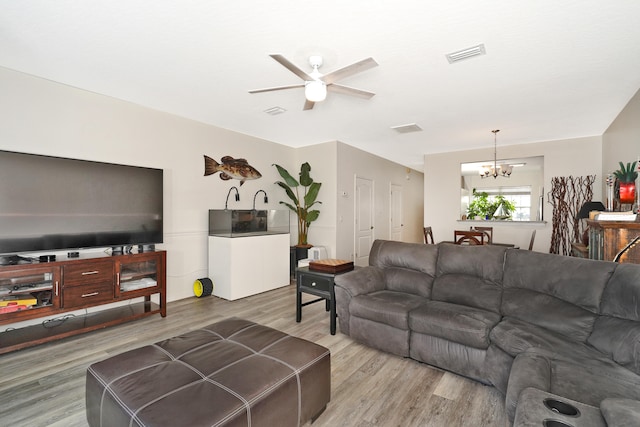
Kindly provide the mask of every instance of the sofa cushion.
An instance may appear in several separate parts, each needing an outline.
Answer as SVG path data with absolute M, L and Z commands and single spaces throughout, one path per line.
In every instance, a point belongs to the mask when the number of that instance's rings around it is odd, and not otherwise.
M 640 311 L 638 307 L 640 306 L 640 265 L 636 264 L 618 264 L 613 274 L 605 287 L 600 308 L 600 313 L 606 315 L 613 316 L 629 320 L 640 321 Z
M 506 288 L 503 293 L 502 304 L 502 311 L 505 316 L 513 317 L 543 328 L 554 331 L 576 341 L 585 342 L 592 330 L 597 315 L 589 311 L 548 294 L 521 288 Z
M 610 279 L 607 283 L 603 293 L 600 309 L 601 316 L 596 320 L 593 330 L 587 342 L 610 357 L 616 362 L 640 375 L 640 309 L 640 265 L 634 264 L 618 264 Z
M 595 349 L 583 343 L 575 341 L 555 332 L 526 322 L 515 318 L 504 318 L 491 330 L 490 339 L 492 343 L 510 355 L 515 357 L 522 353 L 531 349 L 542 349 L 558 356 L 564 356 L 576 359 L 583 359 L 587 360 L 591 358 L 602 359 L 607 357 Z
M 617 265 L 616 263 L 599 261 L 521 250 L 507 251 L 504 271 L 503 284 L 504 288 L 522 288 L 550 295 L 593 312 L 597 312 L 605 285 L 611 276 Z
M 505 247 L 487 245 L 477 246 L 467 246 L 442 243 L 439 248 L 436 279 L 434 280 L 431 299 L 483 309 L 499 313 L 502 289 L 501 285 L 505 251 Z
M 382 240 L 375 240 L 372 246 L 369 257 L 369 265 L 384 271 L 384 287 L 389 290 L 408 293 L 430 298 L 433 280 L 435 275 L 438 247 L 434 245 L 428 245 Z
M 431 296 L 433 277 L 425 273 L 410 269 L 393 267 L 389 267 L 384 270 L 384 283 L 387 290 L 412 294 L 428 298 Z
M 439 301 L 427 301 L 417 308 L 411 311 L 409 315 L 409 324 L 411 331 L 434 336 L 476 348 L 485 349 L 490 345 L 489 335 L 490 331 L 500 320 L 500 315 L 492 312 L 471 307 Z
M 393 291 L 383 290 L 364 295 L 360 295 L 352 298 L 349 307 L 351 317 L 358 317 L 389 325 L 402 330 L 409 330 L 409 325 L 408 320 L 410 311 L 419 306 L 425 299 L 415 295 Z
M 588 343 L 605 354 L 619 364 L 640 375 L 640 324 L 639 322 L 607 316 L 600 316 L 596 321 L 593 331 L 588 340 Z
M 438 246 L 385 240 L 375 240 L 371 248 L 369 256 L 369 265 L 384 269 L 390 267 L 397 267 L 415 270 L 426 274 L 432 277 L 436 276 L 436 264 L 438 253 Z
M 519 250 L 507 251 L 503 281 L 504 290 L 501 310 L 503 315 L 520 319 L 557 332 L 577 341 L 585 342 L 590 333 L 600 305 L 600 301 L 605 285 L 615 269 L 617 264 L 610 262 L 587 260 L 577 258 Z

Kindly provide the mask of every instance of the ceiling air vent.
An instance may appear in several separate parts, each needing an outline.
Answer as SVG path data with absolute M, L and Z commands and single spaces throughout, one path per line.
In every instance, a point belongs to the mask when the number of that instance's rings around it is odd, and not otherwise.
M 475 46 L 455 52 L 447 54 L 446 57 L 449 63 L 454 63 L 460 61 L 477 56 L 486 54 L 484 43 L 479 45 Z
M 396 126 L 392 126 L 391 129 L 395 130 L 397 132 L 402 134 L 407 133 L 423 131 L 421 127 L 414 123 L 411 124 L 408 124 Z
M 275 106 L 263 111 L 266 113 L 273 116 L 281 114 L 287 111 L 285 109 L 281 107 Z

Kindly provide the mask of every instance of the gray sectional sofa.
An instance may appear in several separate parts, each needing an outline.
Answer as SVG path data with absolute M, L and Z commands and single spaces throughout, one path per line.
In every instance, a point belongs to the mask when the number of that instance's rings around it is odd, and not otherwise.
M 368 266 L 335 277 L 335 294 L 340 330 L 355 340 L 383 351 L 407 357 L 493 385 L 506 396 L 505 405 L 509 420 L 517 425 L 542 425 L 535 418 L 548 416 L 544 407 L 521 401 L 536 393 L 523 391 L 533 389 L 559 401 L 568 400 L 597 409 L 595 425 L 636 425 L 640 423 L 640 265 L 596 261 L 494 246 L 464 246 L 449 244 L 427 245 L 378 240 L 372 246 Z M 581 416 L 554 410 L 552 416 L 569 425 Z

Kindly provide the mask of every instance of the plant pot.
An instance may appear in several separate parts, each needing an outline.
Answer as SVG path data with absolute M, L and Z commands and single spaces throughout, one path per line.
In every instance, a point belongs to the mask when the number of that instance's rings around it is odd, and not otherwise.
M 625 183 L 621 182 L 619 185 L 619 197 L 620 203 L 625 204 L 633 204 L 635 201 L 635 183 L 631 182 L 632 183 Z
M 296 260 L 296 264 L 297 266 L 297 261 L 308 258 L 308 250 L 311 246 L 312 245 L 304 246 L 297 245 L 295 246 Z

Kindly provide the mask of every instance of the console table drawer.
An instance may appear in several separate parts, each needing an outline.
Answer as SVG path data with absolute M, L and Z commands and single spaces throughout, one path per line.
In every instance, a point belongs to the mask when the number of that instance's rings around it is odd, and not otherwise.
M 112 282 L 106 282 L 102 283 L 94 283 L 81 286 L 63 287 L 63 298 L 62 302 L 64 308 L 79 307 L 100 302 L 111 302 L 114 297 L 114 287 Z
M 96 262 L 84 264 L 63 266 L 63 282 L 65 286 L 76 286 L 90 283 L 105 282 L 113 283 L 114 277 L 114 268 L 112 262 L 108 261 L 109 262 Z
M 301 278 L 301 287 L 323 291 L 330 292 L 333 282 L 333 278 L 326 278 L 318 276 L 308 275 L 310 274 L 304 274 Z

